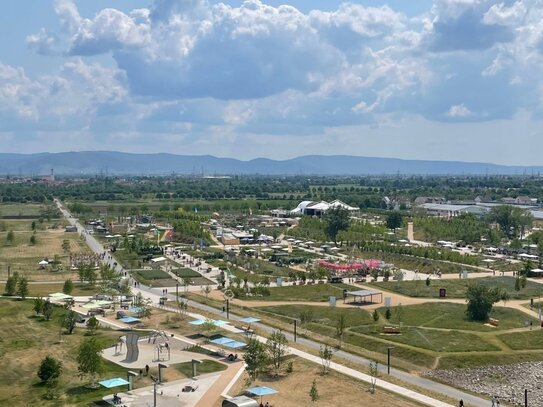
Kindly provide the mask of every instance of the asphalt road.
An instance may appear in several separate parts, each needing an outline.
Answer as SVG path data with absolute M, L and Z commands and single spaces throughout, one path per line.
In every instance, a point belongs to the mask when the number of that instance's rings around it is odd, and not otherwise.
M 438 393 L 442 394 L 457 400 L 463 399 L 465 406 L 482 407 L 490 404 L 491 402 L 487 400 L 462 391 L 457 389 L 395 368 L 391 368 L 390 375 L 406 383 Z M 333 354 L 336 356 L 362 366 L 366 369 L 369 365 L 371 360 L 339 350 Z M 71 225 L 77 227 L 79 233 L 85 231 L 82 225 L 63 207 L 59 201 L 55 200 L 59 209 L 63 214 Z M 189 305 L 195 308 L 220 316 L 224 318 L 225 316 L 221 310 L 193 301 L 188 301 Z M 91 250 L 98 254 L 104 252 L 102 245 L 91 235 L 85 233 L 86 242 Z M 298 337 L 296 342 L 318 352 L 322 344 L 310 339 Z M 119 264 L 115 265 L 115 260 L 111 257 L 106 256 L 105 261 L 108 264 L 121 274 L 124 275 L 125 271 Z M 141 284 L 138 288 L 143 291 L 156 295 L 162 295 L 162 289 L 152 289 Z M 259 323 L 253 324 L 263 331 L 271 333 L 275 328 Z M 386 381 L 387 368 L 383 365 L 379 365 L 381 376 Z M 236 321 L 243 317 L 230 313 L 230 320 Z M 293 333 L 285 332 L 284 333 L 288 340 L 294 341 Z M 167 294 L 171 299 L 175 299 L 175 295 Z

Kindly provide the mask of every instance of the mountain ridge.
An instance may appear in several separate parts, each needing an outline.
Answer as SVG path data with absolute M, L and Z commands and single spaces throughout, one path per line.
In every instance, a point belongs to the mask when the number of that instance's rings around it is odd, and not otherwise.
M 30 154 L 12 153 L 0 153 L 0 174 L 47 175 L 52 167 L 57 175 L 76 175 L 81 174 L 90 175 L 106 172 L 113 175 L 164 175 L 173 173 L 181 175 L 197 174 L 244 175 L 256 174 L 267 175 L 390 175 L 399 173 L 403 175 L 519 175 L 525 173 L 538 173 L 543 170 L 543 166 L 512 166 L 480 162 L 423 160 L 345 155 L 306 155 L 284 160 L 278 160 L 262 157 L 244 161 L 232 158 L 218 157 L 211 155 L 180 155 L 168 153 L 129 153 L 114 151 L 70 151 L 58 153 L 34 153 Z

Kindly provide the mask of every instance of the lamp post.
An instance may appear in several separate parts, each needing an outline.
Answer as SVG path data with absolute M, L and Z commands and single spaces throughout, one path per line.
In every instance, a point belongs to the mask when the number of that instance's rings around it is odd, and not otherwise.
M 390 374 L 390 364 L 391 350 L 395 348 L 393 347 L 389 347 L 391 346 L 387 347 L 387 374 Z
M 226 299 L 226 311 L 227 321 L 229 318 L 229 299 Z
M 178 291 L 179 285 L 177 281 L 176 284 L 176 302 L 179 303 L 179 296 Z
M 297 340 L 297 321 L 296 318 L 293 322 L 294 326 L 294 342 L 298 341 Z

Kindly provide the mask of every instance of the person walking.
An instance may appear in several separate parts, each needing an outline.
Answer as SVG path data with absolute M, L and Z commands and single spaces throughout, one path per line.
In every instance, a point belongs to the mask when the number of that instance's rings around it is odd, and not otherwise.
M 463 399 L 460 399 L 459 403 L 459 407 L 464 407 L 464 404 Z

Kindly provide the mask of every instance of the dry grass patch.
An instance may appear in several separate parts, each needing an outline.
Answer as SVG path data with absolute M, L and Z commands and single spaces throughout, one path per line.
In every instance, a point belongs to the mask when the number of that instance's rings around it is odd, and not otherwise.
M 358 381 L 352 378 L 333 371 L 323 377 L 320 373 L 320 366 L 296 357 L 290 359 L 293 363 L 293 373 L 285 374 L 278 379 L 264 375 L 255 382 L 247 385 L 247 374 L 245 373 L 236 384 L 230 393 L 232 395 L 240 395 L 249 387 L 261 385 L 276 388 L 280 393 L 267 397 L 263 397 L 263 401 L 269 401 L 273 406 L 288 407 L 311 406 L 320 407 L 353 406 L 392 407 L 413 407 L 421 405 L 379 389 L 373 394 L 369 390 L 369 384 Z M 320 397 L 316 402 L 312 402 L 309 393 L 314 379 L 316 379 L 318 391 Z M 221 402 L 217 402 L 213 407 L 219 407 Z
M 62 249 L 63 240 L 69 241 L 70 252 L 75 254 L 82 253 L 90 253 L 86 243 L 80 239 L 78 233 L 66 233 L 63 228 L 50 228 L 51 224 L 38 225 L 36 232 L 36 244 L 32 245 L 30 239 L 33 233 L 31 229 L 31 221 L 23 220 L 7 221 L 8 230 L 12 230 L 15 236 L 13 243 L 6 242 L 8 231 L 0 232 L 0 279 L 6 280 L 7 276 L 7 265 L 11 266 L 12 272 L 18 272 L 25 275 L 31 280 L 37 281 L 50 280 L 62 281 L 68 278 L 77 279 L 77 272 L 70 271 L 69 254 Z M 53 259 L 55 255 L 60 256 L 63 271 L 52 272 L 48 269 L 44 270 L 38 266 L 38 262 L 46 258 Z

